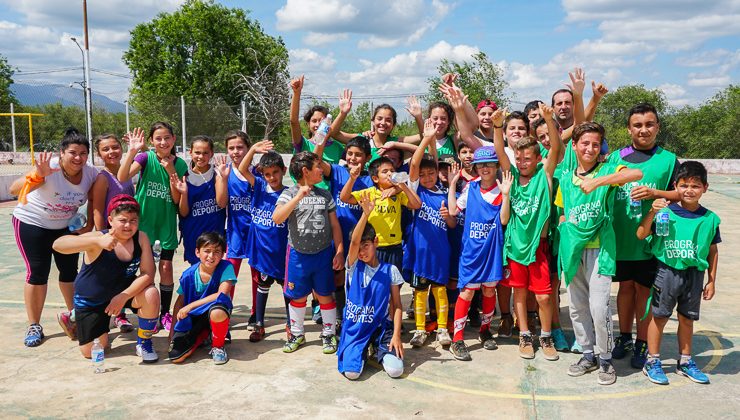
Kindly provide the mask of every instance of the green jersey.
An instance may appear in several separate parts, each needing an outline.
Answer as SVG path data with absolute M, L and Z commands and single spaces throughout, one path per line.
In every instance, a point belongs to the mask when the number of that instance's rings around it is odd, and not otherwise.
M 516 167 L 512 165 L 511 170 L 514 181 L 511 188 L 511 217 L 507 226 L 504 250 L 504 257 L 509 258 L 525 266 L 534 262 L 536 251 L 539 245 L 539 239 L 548 220 L 550 213 L 551 202 L 550 185 L 542 163 L 539 163 L 529 182 L 525 185 L 519 184 L 520 173 Z
M 640 218 L 630 218 L 630 194 L 633 187 L 644 186 L 662 191 L 666 191 L 671 185 L 676 159 L 676 155 L 657 146 L 652 156 L 647 160 L 639 163 L 630 162 L 629 155 L 631 150 L 630 146 L 611 153 L 607 161 L 618 165 L 622 165 L 641 170 L 644 176 L 641 180 L 620 186 L 616 193 L 614 202 L 613 221 L 617 244 L 617 252 L 616 257 L 618 261 L 635 261 L 652 259 L 652 255 L 648 240 L 639 240 L 635 233 L 640 223 Z M 642 214 L 647 214 L 651 209 L 653 200 L 641 200 Z
M 175 250 L 178 244 L 177 231 L 177 222 L 178 208 L 171 198 L 170 178 L 165 168 L 161 165 L 155 152 L 148 150 L 146 163 L 140 175 L 140 179 L 136 187 L 135 197 L 140 206 L 139 230 L 145 232 L 152 244 L 159 239 L 163 250 Z M 176 158 L 174 162 L 176 174 L 180 177 L 187 173 L 188 168 L 184 160 Z
M 651 241 L 653 253 L 659 261 L 677 270 L 684 270 L 693 266 L 698 270 L 703 271 L 708 268 L 708 254 L 720 224 L 720 218 L 710 210 L 700 208 L 701 212 L 692 212 L 697 217 L 687 217 L 679 216 L 674 210 L 674 204 L 665 208 L 669 216 L 669 236 L 652 236 Z
M 344 146 L 339 142 L 333 139 L 324 149 L 322 159 L 329 164 L 339 164 L 340 161 L 344 153 Z M 303 137 L 301 145 L 301 151 L 309 151 L 313 152 L 317 146 L 304 137 Z M 318 187 L 329 191 L 330 187 L 328 180 L 323 180 L 315 185 Z M 291 179 L 295 182 L 295 180 L 291 175 Z
M 539 147 L 540 153 L 543 159 L 545 159 L 548 157 L 549 153 L 549 149 L 545 148 L 541 143 L 538 143 Z
M 369 164 L 369 163 L 381 156 L 377 153 L 380 151 L 381 147 L 376 147 L 373 139 L 369 138 L 370 143 L 371 147 L 371 156 L 367 163 L 366 168 Z M 388 136 L 386 140 L 386 143 L 394 141 L 398 141 L 398 137 L 396 136 Z
M 440 147 L 440 140 L 437 140 L 437 155 L 440 156 L 446 155 L 450 155 L 457 156 L 454 142 L 451 136 L 447 135 L 443 140 L 444 140 L 443 144 Z

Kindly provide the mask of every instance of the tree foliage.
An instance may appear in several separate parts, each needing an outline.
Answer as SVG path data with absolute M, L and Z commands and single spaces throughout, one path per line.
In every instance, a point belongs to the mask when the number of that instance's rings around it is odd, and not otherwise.
M 471 56 L 471 60 L 460 63 L 454 62 L 444 58 L 438 67 L 438 76 L 428 79 L 428 87 L 427 100 L 431 102 L 444 100 L 438 89 L 441 76 L 448 73 L 458 74 L 456 85 L 460 87 L 469 98 L 471 102 L 476 103 L 483 99 L 490 99 L 503 106 L 508 104 L 509 99 L 504 92 L 509 85 L 503 77 L 503 69 L 490 61 L 485 53 L 480 52 Z
M 9 112 L 9 107 L 10 103 L 18 104 L 18 103 L 11 90 L 10 91 L 10 86 L 13 82 L 12 78 L 15 72 L 15 70 L 8 62 L 6 57 L 0 54 L 0 112 Z
M 631 144 L 631 138 L 627 129 L 628 111 L 635 105 L 642 102 L 651 104 L 656 108 L 663 123 L 657 140 L 658 144 L 667 145 L 671 139 L 671 133 L 666 122 L 668 108 L 664 93 L 658 89 L 650 90 L 641 85 L 626 85 L 606 94 L 599 104 L 594 120 L 604 126 L 609 146 L 611 150 Z

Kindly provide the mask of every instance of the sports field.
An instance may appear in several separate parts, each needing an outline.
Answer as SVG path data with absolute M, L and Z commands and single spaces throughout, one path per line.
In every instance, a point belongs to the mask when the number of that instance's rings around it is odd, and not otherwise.
M 0 417 L 191 418 L 361 417 L 384 418 L 629 418 L 737 418 L 740 407 L 740 304 L 740 284 L 734 277 L 740 270 L 740 221 L 737 217 L 740 204 L 740 176 L 711 176 L 710 191 L 702 202 L 722 217 L 719 272 L 715 299 L 702 304 L 702 319 L 696 324 L 695 361 L 711 377 L 711 385 L 698 385 L 672 373 L 677 353 L 675 319 L 669 322 L 661 353 L 672 384 L 663 387 L 648 382 L 641 372 L 630 368 L 628 359 L 616 361 L 617 384 L 605 387 L 597 385 L 595 373 L 572 379 L 566 374 L 567 366 L 578 359 L 578 355 L 562 354 L 560 361 L 546 362 L 539 353 L 532 362 L 519 358 L 515 338 L 498 340 L 499 350 L 483 351 L 472 328 L 466 332 L 474 361 L 461 363 L 431 340 L 420 350 L 405 349 L 406 374 L 400 379 L 391 379 L 375 366 L 369 366 L 358 382 L 347 381 L 336 370 L 336 356 L 321 354 L 319 327 L 307 321 L 307 344 L 291 355 L 281 351 L 284 338 L 281 296 L 275 285 L 268 306 L 268 336 L 262 343 L 249 343 L 246 327 L 250 291 L 243 268 L 236 290 L 236 306 L 232 324 L 233 342 L 226 347 L 231 360 L 225 365 L 215 366 L 203 348 L 181 366 L 166 362 L 167 341 L 164 331 L 157 334 L 153 341 L 161 359 L 157 364 L 143 366 L 135 355 L 135 334 L 113 333 L 112 350 L 106 353 L 106 374 L 94 374 L 91 363 L 80 356 L 76 343 L 69 340 L 58 326 L 54 314 L 63 307 L 54 269 L 42 321 L 47 338 L 39 348 L 23 347 L 26 319 L 22 295 L 25 269 L 14 240 L 10 218 L 14 203 L 0 204 L 0 334 L 5 340 L 0 373 Z M 562 294 L 561 315 L 568 329 L 567 296 Z M 179 253 L 176 257 L 176 278 L 185 267 Z M 405 305 L 411 299 L 408 286 L 402 293 Z M 411 321 L 405 321 L 407 331 L 414 328 Z M 403 339 L 407 343 L 411 336 L 404 333 Z

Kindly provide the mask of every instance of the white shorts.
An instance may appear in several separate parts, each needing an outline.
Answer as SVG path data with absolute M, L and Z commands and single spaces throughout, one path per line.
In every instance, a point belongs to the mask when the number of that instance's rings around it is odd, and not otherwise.
M 481 288 L 481 286 L 485 287 L 490 288 L 496 287 L 499 282 L 500 281 L 492 281 L 494 282 L 474 283 L 470 283 L 464 286 L 464 289 L 475 290 L 477 290 Z

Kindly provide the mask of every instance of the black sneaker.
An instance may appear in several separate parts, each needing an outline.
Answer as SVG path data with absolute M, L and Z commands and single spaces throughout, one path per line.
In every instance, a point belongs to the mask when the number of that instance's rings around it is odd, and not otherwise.
M 181 363 L 195 351 L 197 347 L 191 338 L 189 334 L 179 335 L 174 336 L 168 353 L 168 357 L 172 363 Z
M 635 369 L 642 369 L 647 361 L 647 356 L 648 350 L 646 342 L 641 340 L 636 340 L 634 346 L 633 353 L 631 359 L 631 366 Z
M 613 359 L 622 359 L 627 356 L 627 354 L 633 350 L 633 342 L 631 339 L 625 338 L 626 337 L 621 335 L 616 338 L 614 347 L 611 353 Z
M 498 348 L 497 344 L 492 334 L 488 328 L 482 332 L 479 333 L 479 341 L 483 344 L 483 348 L 487 350 L 494 350 Z
M 463 340 L 459 340 L 461 341 L 453 342 L 450 346 L 450 351 L 455 359 L 463 361 L 471 361 L 472 359 L 470 355 L 469 351 Z
M 595 359 L 590 361 L 585 357 L 581 357 L 579 361 L 571 365 L 568 370 L 568 375 L 574 377 L 581 376 L 589 372 L 596 371 L 599 367 Z

